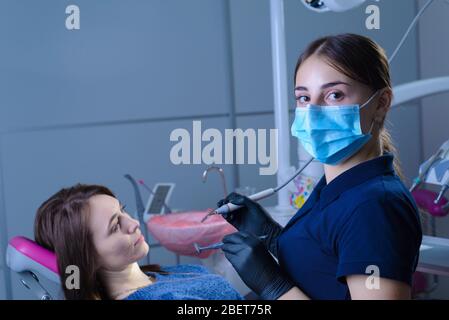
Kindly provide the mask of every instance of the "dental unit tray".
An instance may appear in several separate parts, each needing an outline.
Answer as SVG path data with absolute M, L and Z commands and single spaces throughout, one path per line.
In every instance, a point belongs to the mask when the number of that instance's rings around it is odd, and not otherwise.
M 423 183 L 439 186 L 441 187 L 439 192 L 434 200 L 434 204 L 440 204 L 440 200 L 441 200 L 445 193 L 449 188 L 449 140 L 442 144 L 435 154 L 433 154 L 430 158 L 420 165 L 418 175 L 414 180 L 410 191 L 413 192 Z M 449 204 L 445 204 L 444 210 L 449 209 Z
M 153 191 L 149 197 L 145 210 L 146 215 L 154 214 L 171 213 L 167 211 L 167 207 L 166 205 L 169 201 L 175 185 L 174 183 L 157 183 L 154 187 Z
M 420 248 L 419 261 L 417 268 L 417 271 L 431 274 L 436 275 L 445 276 L 449 276 L 449 239 L 444 238 L 427 236 L 423 236 L 422 243 Z
M 442 145 L 435 154 L 422 164 L 421 164 L 419 168 L 419 172 L 425 174 L 425 179 L 423 179 L 423 182 L 436 185 L 442 186 L 446 184 L 449 177 L 449 140 L 442 144 Z

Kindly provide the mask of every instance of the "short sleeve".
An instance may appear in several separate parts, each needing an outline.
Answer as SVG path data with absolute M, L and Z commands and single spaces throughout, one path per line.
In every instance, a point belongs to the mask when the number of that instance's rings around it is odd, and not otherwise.
M 403 282 L 411 285 L 413 272 L 416 268 L 422 236 L 418 213 L 415 207 L 404 199 L 397 197 L 388 199 L 384 197 L 383 199 L 374 199 L 366 201 L 356 207 L 345 221 L 338 236 L 336 245 L 338 254 L 337 279 L 345 284 L 345 276 L 357 274 L 371 275 L 373 270 L 378 270 L 381 278 L 387 278 Z

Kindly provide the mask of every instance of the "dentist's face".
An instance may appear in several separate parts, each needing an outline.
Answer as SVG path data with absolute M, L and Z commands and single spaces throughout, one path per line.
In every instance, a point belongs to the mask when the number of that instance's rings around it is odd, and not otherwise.
M 117 199 L 107 195 L 96 195 L 89 199 L 90 214 L 89 217 L 89 228 L 92 233 L 95 247 L 100 257 L 101 268 L 112 271 L 120 271 L 142 258 L 148 253 L 149 247 L 139 229 L 139 222 L 131 217 L 124 211 Z
M 312 55 L 301 64 L 296 75 L 295 86 L 296 107 L 304 107 L 309 104 L 336 106 L 341 105 L 357 104 L 361 105 L 365 103 L 371 96 L 375 92 L 367 86 L 348 77 L 331 66 L 322 58 L 316 55 Z M 371 105 L 377 105 L 378 101 L 378 95 L 365 107 L 361 111 L 361 130 L 366 133 L 369 129 L 377 108 Z

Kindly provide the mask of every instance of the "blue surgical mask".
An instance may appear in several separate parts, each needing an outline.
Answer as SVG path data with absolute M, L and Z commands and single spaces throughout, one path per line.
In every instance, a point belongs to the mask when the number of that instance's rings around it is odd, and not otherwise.
M 377 90 L 363 105 L 322 106 L 309 104 L 305 107 L 297 107 L 295 113 L 295 119 L 292 125 L 291 130 L 292 135 L 298 138 L 306 151 L 312 156 L 322 163 L 333 165 L 339 164 L 353 155 L 365 145 L 370 139 L 374 121 L 371 124 L 370 131 L 366 134 L 362 133 L 360 121 L 360 110 L 371 102 L 378 92 Z

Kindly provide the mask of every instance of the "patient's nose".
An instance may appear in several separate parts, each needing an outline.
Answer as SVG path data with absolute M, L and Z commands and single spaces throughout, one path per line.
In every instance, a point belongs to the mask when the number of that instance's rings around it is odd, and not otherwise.
M 130 218 L 128 218 L 127 221 L 127 225 L 128 233 L 130 233 L 131 234 L 136 232 L 136 231 L 140 226 L 140 222 L 137 220 Z

